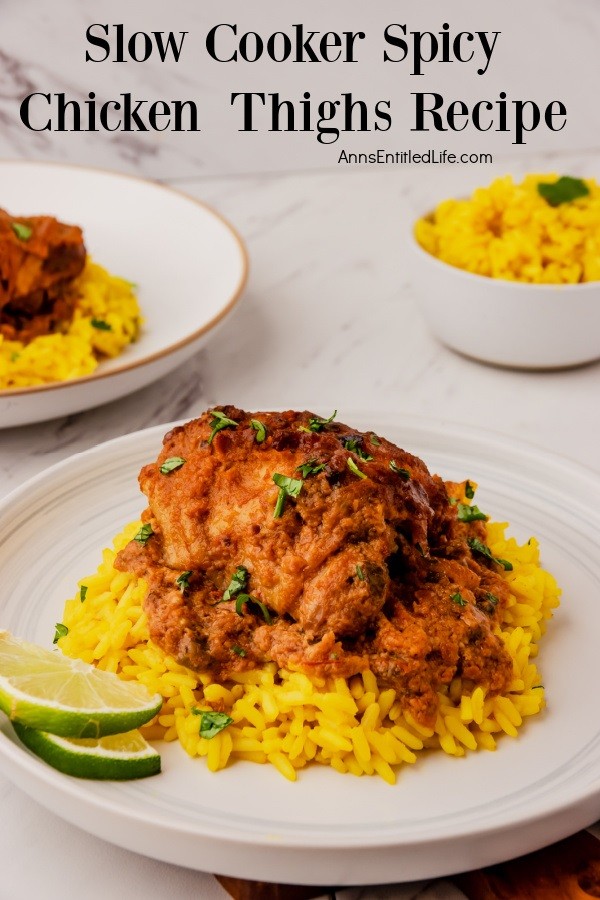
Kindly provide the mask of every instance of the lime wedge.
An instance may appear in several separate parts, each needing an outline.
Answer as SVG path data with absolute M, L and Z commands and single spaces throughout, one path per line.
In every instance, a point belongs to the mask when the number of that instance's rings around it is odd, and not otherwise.
M 152 697 L 145 687 L 137 682 L 124 681 L 116 675 L 98 669 L 81 661 L 64 656 L 59 650 L 51 650 L 19 640 L 6 631 L 0 631 L 0 708 L 10 719 L 32 728 L 71 738 L 93 738 L 130 731 L 147 722 L 161 710 L 162 698 L 157 694 Z
M 34 753 L 46 762 L 63 773 L 77 777 L 100 780 L 126 780 L 145 777 L 159 773 L 161 767 L 160 756 L 145 740 L 138 731 L 134 730 L 124 734 L 112 735 L 96 739 L 70 739 L 30 728 L 15 721 L 13 726 L 20 740 Z

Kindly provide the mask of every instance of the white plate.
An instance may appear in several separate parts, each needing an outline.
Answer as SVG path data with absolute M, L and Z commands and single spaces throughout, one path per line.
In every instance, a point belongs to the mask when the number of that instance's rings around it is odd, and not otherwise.
M 271 767 L 239 762 L 216 775 L 173 744 L 163 748 L 163 775 L 137 782 L 96 784 L 66 777 L 40 762 L 19 744 L 5 719 L 0 730 L 0 767 L 19 786 L 56 813 L 100 837 L 149 856 L 195 868 L 251 879 L 322 884 L 361 884 L 431 877 L 489 864 L 536 849 L 591 823 L 600 816 L 600 751 L 598 637 L 600 630 L 600 564 L 597 541 L 600 525 L 600 478 L 567 461 L 502 437 L 482 435 L 468 427 L 410 419 L 382 422 L 366 414 L 340 415 L 340 420 L 381 433 L 424 458 L 431 469 L 453 479 L 471 478 L 479 482 L 478 504 L 497 520 L 509 520 L 517 538 L 540 537 L 544 562 L 564 588 L 563 602 L 541 646 L 540 664 L 548 700 L 547 712 L 527 723 L 518 739 L 503 738 L 496 753 L 482 752 L 458 759 L 435 753 L 402 770 L 395 788 L 376 778 L 354 778 L 319 766 L 301 772 L 298 783 L 288 783 Z M 100 553 L 123 524 L 137 517 L 144 504 L 135 479 L 140 466 L 157 456 L 165 426 L 129 435 L 67 460 L 25 484 L 0 504 L 1 625 L 26 638 L 49 645 L 65 599 L 74 593 L 76 580 L 96 568 Z
M 247 276 L 247 255 L 243 243 L 232 227 L 210 208 L 188 196 L 155 183 L 117 173 L 70 166 L 30 162 L 0 161 L 0 205 L 14 215 L 48 214 L 82 227 L 87 250 L 92 258 L 109 271 L 135 282 L 145 323 L 140 339 L 116 358 L 102 363 L 92 375 L 66 382 L 24 389 L 0 391 L 0 428 L 26 424 L 77 412 L 123 396 L 160 378 L 195 353 L 240 298 Z

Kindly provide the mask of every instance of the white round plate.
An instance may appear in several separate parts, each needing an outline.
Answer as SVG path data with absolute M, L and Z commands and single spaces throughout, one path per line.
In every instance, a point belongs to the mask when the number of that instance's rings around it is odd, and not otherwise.
M 597 714 L 600 673 L 598 662 L 600 567 L 597 539 L 600 527 L 600 478 L 570 462 L 500 436 L 482 434 L 468 427 L 399 417 L 386 421 L 364 414 L 339 415 L 340 420 L 380 433 L 424 458 L 431 470 L 456 480 L 468 477 L 478 482 L 477 504 L 498 521 L 510 520 L 512 533 L 522 541 L 535 534 L 541 541 L 544 563 L 564 588 L 563 601 L 542 643 L 539 661 L 548 698 L 548 710 L 526 723 L 519 739 L 502 738 L 496 753 L 481 752 L 457 759 L 436 752 L 403 769 L 394 788 L 376 778 L 357 778 L 318 766 L 302 771 L 296 784 L 285 781 L 274 768 L 239 761 L 218 774 L 210 774 L 203 761 L 190 759 L 177 744 L 162 745 L 163 773 L 150 779 L 124 783 L 96 783 L 69 778 L 46 766 L 21 746 L 5 718 L 0 729 L 0 768 L 19 786 L 57 814 L 104 839 L 161 860 L 231 876 L 270 881 L 344 885 L 396 881 L 438 876 L 498 862 L 555 841 L 600 818 L 600 725 Z M 114 440 L 56 465 L 15 491 L 0 504 L 0 570 L 2 574 L 0 625 L 20 636 L 49 646 L 66 597 L 74 595 L 77 579 L 95 570 L 102 550 L 125 523 L 137 517 L 144 505 L 135 480 L 140 466 L 156 458 L 166 425 Z
M 16 390 L 0 390 L 0 428 L 22 425 L 77 412 L 119 398 L 160 378 L 194 354 L 237 303 L 247 279 L 247 252 L 238 234 L 223 218 L 199 201 L 162 185 L 118 173 L 49 163 L 0 161 L 0 205 L 13 215 L 48 214 L 82 228 L 88 253 L 98 264 L 136 284 L 144 323 L 140 338 L 115 359 L 103 361 L 92 375 L 70 381 Z

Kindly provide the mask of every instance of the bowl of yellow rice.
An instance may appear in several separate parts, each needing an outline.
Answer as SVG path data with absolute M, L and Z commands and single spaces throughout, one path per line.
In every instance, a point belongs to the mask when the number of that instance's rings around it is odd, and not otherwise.
M 551 174 L 529 175 L 517 184 L 510 175 L 499 178 L 465 198 L 445 200 L 417 220 L 412 231 L 416 284 L 425 317 L 433 334 L 445 345 L 467 356 L 498 365 L 528 369 L 555 369 L 588 363 L 600 358 L 600 187 L 594 180 Z

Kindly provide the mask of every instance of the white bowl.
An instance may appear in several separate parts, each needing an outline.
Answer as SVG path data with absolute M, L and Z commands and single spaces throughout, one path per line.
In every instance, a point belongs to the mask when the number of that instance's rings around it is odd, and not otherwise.
M 540 285 L 491 278 L 470 273 L 439 260 L 420 246 L 411 227 L 410 241 L 412 252 L 415 291 L 430 329 L 443 344 L 465 355 L 489 363 L 522 369 L 557 369 L 588 363 L 600 358 L 600 282 L 573 284 Z
M 135 282 L 144 323 L 139 340 L 126 348 L 117 358 L 103 361 L 91 375 L 73 380 L 11 390 L 0 390 L 0 429 L 44 420 L 77 412 L 114 400 L 158 380 L 197 351 L 234 308 L 243 290 L 247 276 L 247 252 L 237 233 L 221 216 L 194 198 L 162 185 L 113 172 L 48 163 L 0 161 L 0 205 L 16 215 L 49 214 L 82 227 L 87 249 L 92 259 L 113 273 Z

